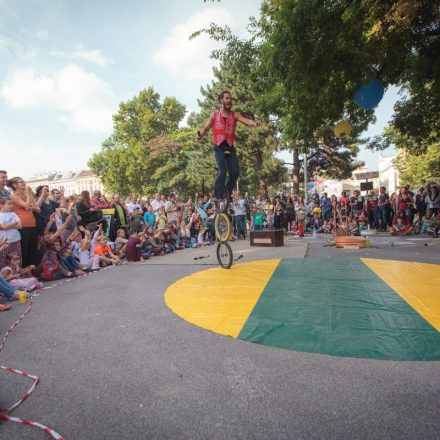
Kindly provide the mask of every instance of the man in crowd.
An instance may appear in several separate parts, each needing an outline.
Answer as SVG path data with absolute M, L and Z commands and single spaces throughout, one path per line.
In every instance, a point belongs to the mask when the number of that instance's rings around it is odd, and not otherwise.
M 357 215 L 359 216 L 364 209 L 364 199 L 361 195 L 359 190 L 355 190 L 353 191 L 353 195 L 350 199 L 350 202 L 352 217 L 354 217 Z
M 154 199 L 151 201 L 151 205 L 153 209 L 153 211 L 157 216 L 160 207 L 164 205 L 161 199 L 161 198 L 160 194 L 156 194 Z
M 331 201 L 326 192 L 324 192 L 322 197 L 320 201 L 320 205 L 321 209 L 322 217 L 323 220 L 328 220 L 331 218 L 332 210 L 332 205 Z
M 242 198 L 239 192 L 236 192 L 235 198 L 233 206 L 234 212 L 234 217 L 236 228 L 236 232 L 237 238 L 241 238 L 245 239 L 246 237 L 245 216 L 246 218 L 246 206 L 245 199 Z
M 110 207 L 110 205 L 105 198 L 104 198 L 99 190 L 95 190 L 93 193 L 93 197 L 92 197 L 90 202 L 91 206 L 94 206 L 99 209 L 106 209 Z
M 142 207 L 141 206 L 138 202 L 138 198 L 137 196 L 133 196 L 131 199 L 131 201 L 127 206 L 126 208 L 129 216 L 132 216 L 135 211 L 142 211 Z
M 114 195 L 113 200 L 110 205 L 111 208 L 115 208 L 115 212 L 114 216 L 115 220 L 115 230 L 122 228 L 122 229 L 126 229 L 127 225 L 127 219 L 126 210 L 124 205 L 121 201 L 119 195 Z
M 379 197 L 378 206 L 380 209 L 381 214 L 380 221 L 380 230 L 386 232 L 388 224 L 389 224 L 390 210 L 390 201 L 389 196 L 386 192 L 386 188 L 382 186 L 381 188 L 380 186 L 380 193 Z
M 168 200 L 165 204 L 165 210 L 167 217 L 168 222 L 172 223 L 176 227 L 179 223 L 180 215 L 180 211 L 179 207 L 176 203 L 176 197 L 174 193 L 170 193 L 168 197 Z

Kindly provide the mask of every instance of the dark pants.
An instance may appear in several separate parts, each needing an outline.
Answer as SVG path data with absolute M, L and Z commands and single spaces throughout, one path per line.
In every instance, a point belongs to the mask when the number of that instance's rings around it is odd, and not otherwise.
M 241 237 L 246 238 L 245 218 L 245 215 L 237 215 L 235 216 L 236 228 L 236 233 L 237 237 L 243 236 Z
M 80 268 L 77 262 L 73 256 L 64 257 L 66 256 L 62 257 L 61 256 L 61 260 L 65 266 L 69 271 L 73 272 L 80 269 Z
M 274 219 L 274 228 L 277 229 L 282 229 L 283 227 L 283 221 L 284 217 L 283 214 L 275 214 Z
M 36 266 L 40 263 L 40 259 L 38 251 L 38 244 L 37 227 L 24 227 L 20 230 L 19 230 L 21 238 L 22 265 L 23 269 L 24 268 L 30 265 L 34 265 Z
M 380 207 L 381 216 L 380 221 L 380 229 L 386 232 L 387 226 L 389 224 L 390 214 L 390 208 L 386 205 Z
M 218 170 L 218 175 L 215 181 L 214 188 L 214 196 L 218 199 L 223 199 L 225 196 L 225 186 L 226 176 L 228 173 L 228 181 L 226 185 L 226 189 L 230 197 L 239 176 L 239 167 L 235 147 L 224 148 L 214 145 L 214 152 Z

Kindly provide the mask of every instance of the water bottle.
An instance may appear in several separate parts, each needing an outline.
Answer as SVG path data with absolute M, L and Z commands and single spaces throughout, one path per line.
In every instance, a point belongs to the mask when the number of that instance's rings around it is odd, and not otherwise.
M 317 229 L 313 228 L 312 238 L 315 239 L 317 239 L 317 235 L 316 230 Z

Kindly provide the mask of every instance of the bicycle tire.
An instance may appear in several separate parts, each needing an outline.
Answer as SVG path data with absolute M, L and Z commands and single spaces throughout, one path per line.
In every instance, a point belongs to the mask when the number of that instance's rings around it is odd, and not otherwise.
M 224 212 L 220 212 L 215 215 L 214 223 L 215 235 L 218 241 L 223 242 L 228 241 L 231 235 L 232 231 L 232 226 L 228 215 Z
M 228 242 L 219 242 L 217 245 L 217 251 L 216 249 L 217 259 L 220 266 L 221 267 L 225 269 L 230 269 L 232 265 L 233 261 L 233 254 L 232 249 Z

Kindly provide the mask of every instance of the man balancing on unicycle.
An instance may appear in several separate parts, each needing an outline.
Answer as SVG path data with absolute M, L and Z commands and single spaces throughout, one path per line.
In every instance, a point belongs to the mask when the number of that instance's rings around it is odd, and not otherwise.
M 223 91 L 218 98 L 222 107 L 211 114 L 205 127 L 197 133 L 198 139 L 201 140 L 212 127 L 215 157 L 218 168 L 218 174 L 214 186 L 214 203 L 216 211 L 214 222 L 215 234 L 219 242 L 216 249 L 218 264 L 223 268 L 228 269 L 232 266 L 233 260 L 233 255 L 232 250 L 228 242 L 230 238 L 232 230 L 231 223 L 227 211 L 232 192 L 239 176 L 239 169 L 235 145 L 235 133 L 237 120 L 238 121 L 249 127 L 258 127 L 261 122 L 248 119 L 238 112 L 231 111 L 232 103 L 232 98 L 231 93 L 227 91 Z M 229 175 L 227 184 L 225 184 L 227 174 Z M 223 202 L 226 195 L 226 203 Z
M 241 113 L 231 111 L 232 103 L 232 98 L 231 93 L 227 91 L 223 91 L 219 95 L 218 99 L 222 107 L 211 114 L 205 127 L 197 133 L 199 141 L 203 138 L 208 131 L 212 128 L 215 158 L 218 169 L 218 174 L 214 186 L 214 199 L 220 200 L 225 198 L 225 184 L 227 172 L 229 176 L 226 186 L 226 197 L 230 199 L 239 175 L 239 168 L 235 146 L 235 133 L 237 120 L 248 127 L 258 127 L 261 122 L 244 117 Z

